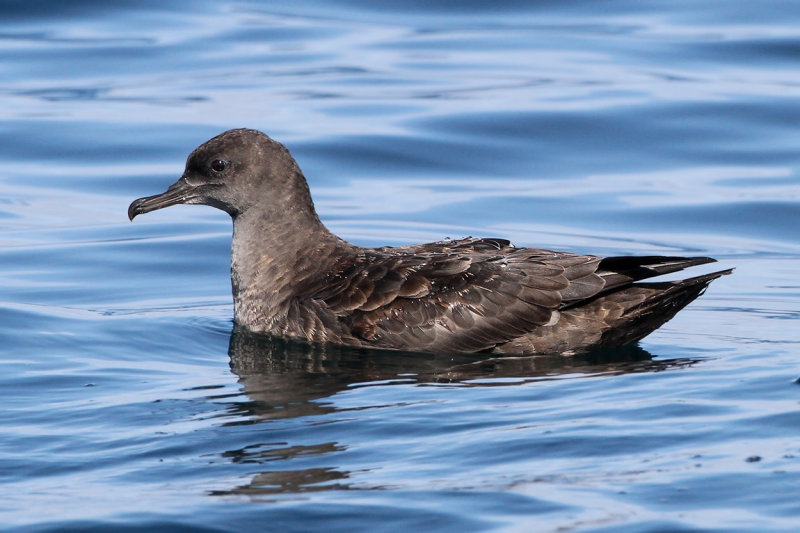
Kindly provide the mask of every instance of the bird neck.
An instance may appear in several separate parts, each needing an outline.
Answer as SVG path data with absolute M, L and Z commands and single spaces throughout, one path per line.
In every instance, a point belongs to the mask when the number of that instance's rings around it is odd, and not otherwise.
M 289 204 L 279 213 L 270 213 L 264 210 L 249 210 L 234 217 L 231 265 L 231 277 L 234 302 L 234 314 L 236 322 L 252 330 L 283 334 L 287 312 L 293 302 L 303 297 L 302 290 L 313 284 L 313 278 L 326 270 L 327 265 L 352 245 L 336 237 L 321 222 L 312 207 L 306 210 L 302 207 L 288 208 Z

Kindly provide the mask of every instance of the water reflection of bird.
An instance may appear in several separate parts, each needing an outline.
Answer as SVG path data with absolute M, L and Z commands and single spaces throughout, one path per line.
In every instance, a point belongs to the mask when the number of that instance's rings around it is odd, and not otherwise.
M 715 261 L 704 257 L 600 257 L 530 248 L 516 248 L 506 240 L 470 238 L 401 247 L 359 248 L 329 232 L 317 217 L 304 176 L 286 148 L 259 131 L 242 129 L 227 131 L 197 148 L 189 156 L 183 176 L 164 193 L 136 200 L 129 207 L 129 217 L 176 204 L 207 204 L 228 212 L 233 217 L 232 274 L 235 322 L 251 330 L 289 338 L 373 348 L 438 352 L 573 353 L 600 346 L 629 344 L 645 337 L 702 293 L 712 280 L 731 271 L 727 270 L 674 282 L 638 283 L 644 279 Z
M 467 386 L 485 386 L 488 380 L 499 380 L 508 384 L 552 378 L 561 374 L 610 375 L 639 372 L 652 372 L 695 364 L 697 359 L 653 359 L 651 354 L 638 346 L 596 349 L 569 357 L 558 355 L 534 355 L 435 353 L 376 350 L 290 340 L 254 333 L 240 326 L 234 326 L 229 343 L 230 368 L 237 375 L 249 402 L 237 405 L 244 415 L 263 419 L 288 418 L 329 413 L 336 409 L 332 403 L 323 400 L 353 387 L 434 383 Z
M 596 377 L 638 372 L 652 372 L 695 364 L 698 360 L 653 358 L 651 354 L 637 346 L 595 350 L 568 357 L 557 355 L 514 356 L 505 354 L 421 353 L 367 349 L 289 340 L 254 333 L 236 325 L 230 337 L 229 352 L 232 371 L 238 376 L 243 394 L 231 398 L 226 412 L 231 424 L 265 424 L 263 430 L 251 432 L 253 440 L 221 454 L 228 461 L 260 466 L 258 473 L 237 486 L 213 491 L 214 495 L 245 495 L 255 500 L 272 498 L 275 494 L 347 489 L 353 485 L 350 471 L 344 470 L 336 455 L 349 449 L 348 441 L 331 440 L 331 433 L 317 430 L 324 421 L 351 420 L 353 407 L 336 399 L 340 392 L 360 387 L 409 387 L 424 384 L 445 384 L 449 387 L 514 387 L 540 380 L 552 380 L 561 375 Z M 294 441 L 287 432 L 276 440 L 275 435 L 279 428 L 293 428 L 302 438 Z M 295 469 L 291 459 L 317 457 L 316 466 L 309 467 L 302 460 Z M 420 400 L 410 394 L 404 395 L 403 406 Z M 297 424 L 274 426 L 275 421 L 295 419 Z M 387 407 L 384 400 L 379 400 L 380 407 Z M 214 398 L 218 402 L 226 402 L 225 398 Z

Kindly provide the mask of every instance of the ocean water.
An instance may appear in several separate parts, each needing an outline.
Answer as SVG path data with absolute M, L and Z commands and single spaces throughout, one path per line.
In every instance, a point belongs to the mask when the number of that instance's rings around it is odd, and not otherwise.
M 800 7 L 793 2 L 487 2 L 249 1 L 104 3 L 82 0 L 0 3 L 0 342 L 0 529 L 7 531 L 574 531 L 796 531 L 800 522 L 800 152 Z M 714 256 L 735 273 L 714 282 L 706 294 L 638 345 L 580 356 L 484 358 L 453 354 L 382 353 L 272 341 L 233 331 L 229 275 L 230 222 L 226 214 L 207 207 L 179 206 L 127 221 L 126 209 L 132 199 L 162 191 L 181 174 L 186 154 L 206 139 L 233 126 L 259 128 L 289 146 L 308 178 L 320 215 L 331 230 L 360 245 L 400 244 L 467 235 L 508 237 L 517 244 L 600 254 L 693 254 Z

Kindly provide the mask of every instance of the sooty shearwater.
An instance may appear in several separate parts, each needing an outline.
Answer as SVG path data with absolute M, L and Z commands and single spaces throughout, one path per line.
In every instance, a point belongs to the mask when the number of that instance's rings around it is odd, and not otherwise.
M 573 353 L 601 346 L 632 344 L 653 332 L 703 292 L 711 281 L 732 271 L 725 270 L 677 281 L 637 283 L 644 279 L 715 261 L 706 257 L 601 257 L 531 248 L 517 248 L 507 240 L 495 238 L 469 238 L 398 247 L 362 248 L 337 237 L 322 224 L 315 210 L 305 177 L 287 149 L 260 131 L 239 128 L 221 133 L 189 154 L 183 175 L 162 194 L 137 199 L 129 206 L 128 218 L 176 204 L 206 204 L 226 211 L 233 219 L 231 271 L 235 323 L 250 330 L 285 337 L 373 348 L 434 352 Z

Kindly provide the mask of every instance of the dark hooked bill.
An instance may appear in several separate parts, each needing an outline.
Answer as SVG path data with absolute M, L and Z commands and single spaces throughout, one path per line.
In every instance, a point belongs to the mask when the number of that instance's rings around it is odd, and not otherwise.
M 129 219 L 133 220 L 137 215 L 142 214 L 177 204 L 185 203 L 194 197 L 193 188 L 185 180 L 181 179 L 172 185 L 164 192 L 156 195 L 140 198 L 132 202 L 129 207 L 128 212 Z

